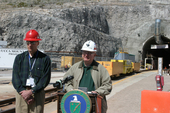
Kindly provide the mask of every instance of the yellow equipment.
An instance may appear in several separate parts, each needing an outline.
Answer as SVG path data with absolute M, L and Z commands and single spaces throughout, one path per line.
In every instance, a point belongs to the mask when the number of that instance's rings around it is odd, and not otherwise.
M 81 57 L 67 56 L 62 56 L 61 59 L 61 67 L 64 68 L 69 68 L 75 63 L 82 60 L 82 58 Z
M 132 67 L 134 72 L 139 72 L 140 68 L 140 63 L 138 62 L 133 62 L 133 66 Z
M 126 52 L 119 52 L 115 53 L 115 58 L 110 61 L 96 61 L 99 63 L 104 66 L 107 70 L 110 76 L 113 77 L 117 77 L 121 75 L 119 74 L 126 74 L 134 72 L 139 72 L 140 68 L 140 63 L 136 63 L 135 60 L 135 56 L 131 54 L 129 54 Z M 66 56 L 62 56 L 61 61 L 61 67 L 68 68 L 69 68 L 75 63 L 82 60 L 82 57 Z
M 125 74 L 133 72 L 132 66 L 132 62 L 129 60 L 116 60 L 112 59 L 111 62 L 116 62 L 123 63 L 123 72 L 122 70 L 121 74 Z
M 103 65 L 107 70 L 111 77 L 117 77 L 121 74 L 126 74 L 134 72 L 139 72 L 140 68 L 140 63 L 136 63 L 135 60 L 135 56 L 131 54 L 129 54 L 126 52 L 118 52 L 114 54 L 116 55 L 115 56 L 113 60 L 112 58 L 111 61 L 96 61 L 99 63 Z
M 123 71 L 123 63 L 122 62 L 118 62 L 104 61 L 96 61 L 101 64 L 106 68 L 108 72 L 111 77 L 116 77 L 120 76 L 120 75 Z

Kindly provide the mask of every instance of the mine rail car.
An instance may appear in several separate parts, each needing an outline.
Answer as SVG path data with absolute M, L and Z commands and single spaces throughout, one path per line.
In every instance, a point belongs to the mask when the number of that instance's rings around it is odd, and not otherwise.
M 61 59 L 61 68 L 65 68 L 65 69 L 69 68 L 75 63 L 82 60 L 82 57 L 66 56 L 62 56 Z
M 0 113 L 15 113 L 15 97 L 6 99 L 0 101 L 0 106 L 1 110 Z M 45 91 L 45 104 L 46 104 L 53 101 L 57 100 L 57 92 L 60 91 L 56 88 L 51 88 L 46 90 Z
M 68 69 L 74 64 L 82 60 L 83 60 L 81 56 L 82 55 L 77 55 L 75 56 L 76 55 L 72 56 L 67 55 L 69 56 L 63 55 L 65 56 L 61 56 L 61 61 L 60 65 L 61 63 L 60 68 Z M 102 57 L 96 56 L 95 59 L 97 61 L 106 61 L 111 60 L 111 57 Z
M 117 77 L 118 77 L 122 74 L 124 74 L 124 75 L 129 73 L 138 72 L 140 71 L 140 63 L 131 62 L 127 60 L 118 60 L 120 61 L 116 60 L 111 60 L 113 61 L 96 61 L 99 63 L 103 65 L 107 70 L 109 74 L 112 78 Z
M 104 66 L 107 70 L 110 76 L 114 78 L 115 77 L 119 77 L 121 73 L 122 74 L 126 74 L 135 72 L 139 72 L 140 68 L 140 63 L 136 62 L 132 62 L 131 60 L 125 60 L 127 59 L 121 60 L 109 59 L 107 59 L 111 61 L 107 61 L 104 59 L 101 60 L 103 61 L 99 61 L 99 59 L 96 59 L 96 61 Z M 66 56 L 62 56 L 61 59 L 62 57 L 61 63 L 61 67 L 65 69 L 66 70 L 68 69 L 75 63 L 82 60 L 82 57 Z

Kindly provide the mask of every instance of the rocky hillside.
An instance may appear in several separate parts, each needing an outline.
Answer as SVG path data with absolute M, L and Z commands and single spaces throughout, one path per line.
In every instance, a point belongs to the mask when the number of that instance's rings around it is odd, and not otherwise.
M 128 52 L 129 52 L 138 56 L 138 50 L 141 50 L 145 41 L 154 35 L 154 23 L 156 18 L 163 19 L 167 23 L 165 30 L 166 36 L 170 35 L 167 29 L 169 26 L 170 9 L 169 7 L 168 0 L 154 1 L 150 0 L 140 1 L 126 0 L 128 1 L 106 0 L 97 1 L 93 0 L 89 1 L 84 0 L 76 1 L 72 0 L 68 1 L 40 0 L 33 0 L 30 2 L 28 0 L 21 2 L 23 0 L 0 0 L 1 3 L 0 8 L 1 8 L 0 15 L 0 41 L 7 41 L 8 45 L 7 48 L 26 48 L 25 43 L 23 40 L 27 31 L 31 29 L 36 29 L 39 33 L 42 40 L 39 48 L 48 51 L 75 51 L 80 52 L 81 47 L 84 42 L 91 39 L 96 42 L 98 51 L 97 50 L 97 54 L 103 56 L 109 56 L 113 57 L 115 52 L 120 48 L 126 48 Z

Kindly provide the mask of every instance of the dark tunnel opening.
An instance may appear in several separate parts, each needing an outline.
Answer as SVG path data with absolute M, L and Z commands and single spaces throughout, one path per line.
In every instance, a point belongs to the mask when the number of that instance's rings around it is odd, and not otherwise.
M 170 61 L 170 39 L 166 38 L 168 37 L 161 36 L 161 40 L 163 41 L 163 44 L 168 44 L 168 48 L 164 49 L 166 48 L 162 49 L 164 48 L 160 49 L 151 49 L 151 45 L 158 45 L 156 42 L 154 37 L 152 37 L 147 41 L 143 47 L 143 49 L 142 60 L 145 61 L 145 58 L 152 58 L 153 60 L 153 69 L 158 69 L 158 57 L 162 57 L 163 59 L 163 68 L 166 68 L 164 67 L 169 68 L 170 66 L 169 67 Z

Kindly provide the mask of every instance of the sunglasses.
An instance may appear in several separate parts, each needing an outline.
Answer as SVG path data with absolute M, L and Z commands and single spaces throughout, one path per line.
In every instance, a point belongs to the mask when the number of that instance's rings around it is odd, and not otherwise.
M 96 53 L 94 52 L 82 51 L 82 54 L 92 55 Z
M 32 44 L 30 45 L 35 45 L 37 41 L 26 41 L 26 42 L 27 45 Z

